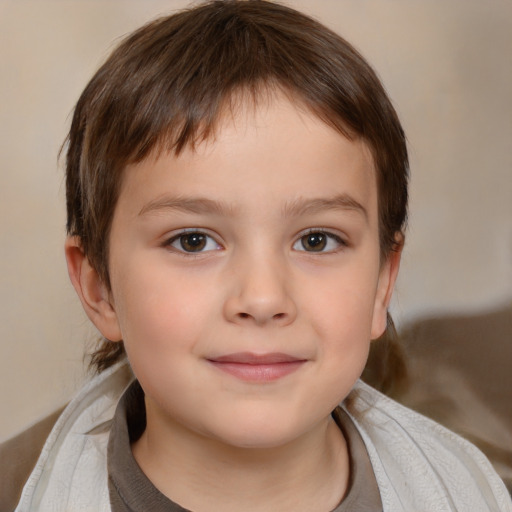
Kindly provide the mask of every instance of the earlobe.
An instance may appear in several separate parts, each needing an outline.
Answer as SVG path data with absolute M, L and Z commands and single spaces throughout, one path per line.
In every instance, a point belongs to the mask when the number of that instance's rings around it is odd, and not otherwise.
M 391 250 L 386 261 L 382 266 L 380 272 L 379 279 L 375 301 L 372 322 L 371 339 L 374 340 L 380 337 L 386 329 L 387 325 L 387 315 L 389 306 L 400 266 L 401 256 L 403 245 L 403 235 L 399 235 L 396 246 L 393 250 Z
M 65 253 L 69 276 L 72 283 L 79 297 L 83 307 L 87 315 L 104 337 L 111 341 L 120 341 L 122 337 L 114 305 L 109 291 L 97 272 L 91 265 L 88 259 L 84 254 L 78 237 L 73 236 L 67 238 L 65 244 Z

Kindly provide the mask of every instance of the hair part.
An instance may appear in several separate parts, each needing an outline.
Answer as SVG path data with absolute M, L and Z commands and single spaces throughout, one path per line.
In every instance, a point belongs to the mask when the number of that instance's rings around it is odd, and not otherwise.
M 394 109 L 374 71 L 355 49 L 341 37 L 311 18 L 288 7 L 264 0 L 215 0 L 151 22 L 128 36 L 114 51 L 89 82 L 76 105 L 67 142 L 66 177 L 68 234 L 79 237 L 85 255 L 106 285 L 110 288 L 108 262 L 110 229 L 126 166 L 141 161 L 153 152 L 171 151 L 175 154 L 213 136 L 218 122 L 225 111 L 234 109 L 239 101 L 256 103 L 278 89 L 349 139 L 362 138 L 371 150 L 377 176 L 380 248 L 382 260 L 402 243 L 407 214 L 408 159 L 404 133 Z M 93 355 L 92 363 L 100 371 L 119 359 L 124 352 L 122 343 L 104 342 Z

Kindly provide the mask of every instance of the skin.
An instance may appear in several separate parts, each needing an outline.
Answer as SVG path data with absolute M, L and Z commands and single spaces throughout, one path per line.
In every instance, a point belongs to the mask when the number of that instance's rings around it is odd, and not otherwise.
M 132 448 L 137 462 L 159 490 L 183 506 L 195 511 L 333 510 L 345 495 L 349 474 L 348 452 L 343 436 L 329 413 L 347 396 L 365 365 L 371 340 L 381 335 L 386 325 L 386 314 L 399 265 L 400 253 L 394 253 L 384 262 L 379 257 L 376 174 L 370 152 L 362 140 L 349 140 L 285 97 L 279 94 L 256 107 L 245 105 L 220 120 L 215 137 L 183 152 L 153 156 L 126 169 L 111 229 L 109 265 L 112 288 L 108 291 L 86 259 L 76 238 L 67 239 L 66 252 L 70 275 L 89 317 L 107 339 L 124 341 L 130 363 L 146 394 L 147 429 Z M 294 359 L 282 376 L 271 364 L 260 365 L 261 372 L 240 375 L 226 370 L 222 357 L 243 353 L 252 357 L 278 353 Z M 190 253 L 193 242 L 200 250 Z

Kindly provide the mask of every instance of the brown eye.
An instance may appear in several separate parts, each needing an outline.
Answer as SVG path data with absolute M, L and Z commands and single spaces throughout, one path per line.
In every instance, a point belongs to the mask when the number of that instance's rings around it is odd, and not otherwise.
M 313 253 L 335 253 L 343 249 L 348 247 L 348 245 L 344 239 L 333 233 L 320 230 L 319 231 L 311 230 L 297 239 L 293 245 L 293 249 L 297 251 L 301 251 Z
M 207 252 L 221 250 L 222 246 L 211 236 L 203 232 L 190 230 L 191 231 L 183 231 L 163 243 L 163 247 L 170 248 L 176 252 L 185 254 L 198 253 L 205 253 Z
M 301 238 L 301 243 L 304 250 L 309 251 L 318 252 L 324 250 L 327 244 L 327 234 L 320 232 L 316 232 L 314 233 L 310 233 L 302 237 Z
M 179 237 L 179 243 L 182 249 L 187 252 L 198 252 L 203 250 L 206 246 L 207 240 L 207 236 L 201 233 L 187 233 Z

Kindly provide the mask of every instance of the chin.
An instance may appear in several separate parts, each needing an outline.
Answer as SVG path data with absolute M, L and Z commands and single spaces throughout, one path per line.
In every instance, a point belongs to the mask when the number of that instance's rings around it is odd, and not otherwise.
M 282 447 L 294 440 L 293 436 L 280 436 L 264 435 L 260 432 L 254 435 L 239 435 L 235 437 L 225 438 L 224 443 L 232 448 L 244 450 L 270 450 Z
M 267 424 L 263 424 L 257 421 L 253 422 L 233 422 L 234 429 L 219 431 L 213 436 L 219 441 L 224 444 L 234 448 L 245 449 L 258 449 L 262 450 L 269 449 L 275 449 L 286 445 L 301 437 L 304 433 L 297 428 L 297 425 L 283 425 L 282 417 L 280 421 Z

